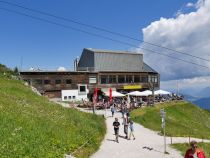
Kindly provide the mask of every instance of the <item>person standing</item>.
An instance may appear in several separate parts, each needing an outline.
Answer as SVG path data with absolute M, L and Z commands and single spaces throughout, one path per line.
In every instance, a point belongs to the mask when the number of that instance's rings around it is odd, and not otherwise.
M 125 135 L 125 139 L 128 139 L 128 116 L 126 112 L 126 115 L 123 119 L 124 131 Z
M 114 130 L 117 144 L 118 143 L 119 143 L 118 139 L 119 135 L 119 128 L 120 124 L 117 117 L 116 119 L 115 117 L 115 121 L 113 122 Z
M 129 126 L 130 130 L 129 141 L 131 138 L 131 134 L 133 136 L 133 140 L 135 140 L 134 132 L 133 121 L 131 120 L 129 120 Z
M 191 141 L 190 144 L 191 148 L 186 151 L 185 156 L 184 158 L 205 158 L 204 151 L 203 153 L 202 149 L 198 149 L 198 146 L 196 141 Z
M 125 108 L 123 104 L 122 103 L 121 108 L 122 118 L 124 118 L 125 110 Z
M 115 112 L 115 108 L 113 104 L 112 104 L 110 108 L 111 108 L 112 117 L 113 117 Z

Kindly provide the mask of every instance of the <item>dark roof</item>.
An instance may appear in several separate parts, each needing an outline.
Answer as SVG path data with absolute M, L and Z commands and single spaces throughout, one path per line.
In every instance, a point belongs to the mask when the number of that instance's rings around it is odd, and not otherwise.
M 153 69 L 148 65 L 145 63 L 144 62 L 143 68 L 143 72 L 150 72 L 159 73 Z
M 138 55 L 143 53 L 137 53 L 129 51 L 123 51 L 117 50 L 119 51 L 113 50 L 105 50 L 101 49 L 89 48 L 84 48 L 84 50 L 93 51 L 91 52 L 100 53 L 112 53 L 117 54 L 115 53 L 120 54 L 131 54 Z
M 88 48 L 90 49 L 85 48 L 83 51 L 78 64 L 78 68 L 82 70 L 82 69 L 87 67 L 90 68 L 94 69 L 94 71 L 107 71 L 130 72 L 143 72 L 143 54 L 130 52 L 122 51 L 103 50 L 93 49 Z

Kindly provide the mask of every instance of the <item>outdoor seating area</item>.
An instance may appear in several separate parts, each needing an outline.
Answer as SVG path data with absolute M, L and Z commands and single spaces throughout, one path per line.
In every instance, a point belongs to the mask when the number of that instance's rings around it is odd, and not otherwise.
M 153 92 L 149 90 L 146 90 L 141 92 L 139 91 L 133 91 L 126 94 L 123 94 L 119 92 L 115 91 L 108 91 L 98 94 L 97 95 L 97 99 L 93 99 L 93 102 L 83 101 L 82 107 L 92 108 L 94 104 L 96 110 L 97 109 L 101 109 L 110 108 L 111 105 L 113 105 L 119 110 L 123 107 L 130 109 L 140 108 L 146 106 L 152 106 L 156 104 L 167 102 L 174 100 L 182 100 L 184 99 L 183 96 L 178 95 L 164 90 L 160 90 L 154 91 L 154 95 L 153 96 Z M 96 98 L 96 95 L 95 97 L 92 98 Z

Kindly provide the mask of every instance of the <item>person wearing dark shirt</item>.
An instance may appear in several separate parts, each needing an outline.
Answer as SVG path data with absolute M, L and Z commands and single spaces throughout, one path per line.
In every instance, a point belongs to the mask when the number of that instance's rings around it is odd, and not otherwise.
M 113 122 L 114 130 L 116 138 L 116 142 L 119 143 L 118 139 L 119 135 L 119 129 L 120 123 L 118 122 L 118 118 L 115 118 L 115 121 Z

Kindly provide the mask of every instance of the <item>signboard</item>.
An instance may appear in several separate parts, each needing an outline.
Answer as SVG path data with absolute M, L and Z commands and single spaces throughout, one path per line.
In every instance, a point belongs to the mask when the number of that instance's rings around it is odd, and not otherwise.
M 164 128 L 165 127 L 165 123 L 166 113 L 164 110 L 165 109 L 160 109 L 160 114 L 162 118 L 162 123 L 161 127 Z
M 122 89 L 141 89 L 143 87 L 140 85 L 127 85 L 122 87 L 124 88 Z

